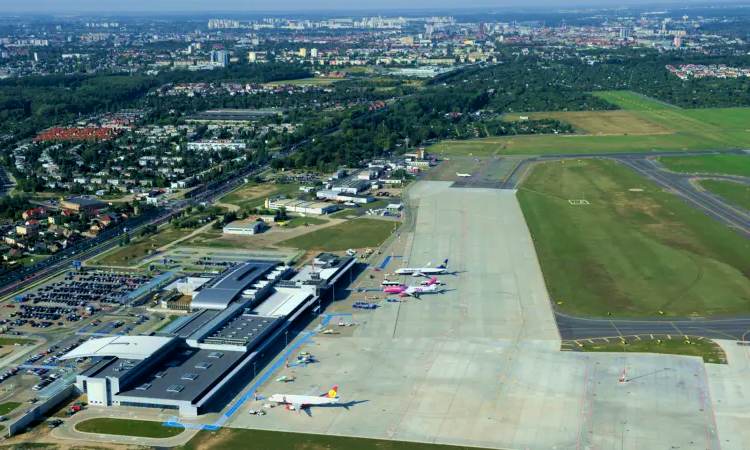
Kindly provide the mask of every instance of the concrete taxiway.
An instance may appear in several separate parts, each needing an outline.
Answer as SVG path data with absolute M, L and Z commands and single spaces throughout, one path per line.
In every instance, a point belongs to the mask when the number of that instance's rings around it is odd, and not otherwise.
M 281 392 L 298 394 L 322 393 L 335 383 L 344 404 L 310 409 L 310 415 L 273 407 L 265 417 L 247 414 L 247 409 L 259 409 L 264 401 L 248 402 L 227 422 L 228 426 L 428 442 L 496 448 L 541 449 L 624 449 L 649 448 L 712 449 L 742 448 L 741 414 L 721 403 L 722 418 L 717 419 L 715 405 L 726 400 L 709 391 L 738 389 L 737 396 L 748 391 L 729 382 L 712 381 L 701 359 L 681 356 L 560 352 L 561 340 L 531 239 L 514 192 L 495 189 L 450 189 L 449 182 L 422 182 L 410 190 L 411 204 L 416 208 L 415 233 L 408 237 L 402 264 L 413 266 L 449 257 L 452 274 L 439 277 L 447 284 L 445 293 L 394 303 L 381 302 L 379 310 L 358 312 L 348 320 L 358 324 L 351 336 L 317 334 L 299 349 L 313 353 L 321 362 L 304 367 L 282 368 L 277 375 L 295 374 L 294 383 L 267 383 L 259 389 L 261 397 Z M 731 362 L 725 369 L 740 370 Z

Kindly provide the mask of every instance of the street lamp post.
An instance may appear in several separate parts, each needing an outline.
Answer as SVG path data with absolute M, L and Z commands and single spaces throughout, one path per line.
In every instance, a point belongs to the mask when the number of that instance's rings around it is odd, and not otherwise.
M 256 374 L 256 367 L 257 361 L 254 361 L 253 365 L 254 373 L 254 379 L 257 375 Z

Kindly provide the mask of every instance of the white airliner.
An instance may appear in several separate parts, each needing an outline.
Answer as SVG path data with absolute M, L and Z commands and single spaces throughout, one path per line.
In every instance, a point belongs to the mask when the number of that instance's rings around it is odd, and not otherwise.
M 383 292 L 389 294 L 397 294 L 401 297 L 411 296 L 418 299 L 422 293 L 431 293 L 438 292 L 437 278 L 433 277 L 425 284 L 421 286 L 396 286 L 386 287 Z
M 396 274 L 401 275 L 424 276 L 428 276 L 432 275 L 443 274 L 447 272 L 448 263 L 448 259 L 445 259 L 442 264 L 436 267 L 410 268 L 402 268 L 395 271 Z M 429 266 L 429 263 L 426 265 Z
M 285 404 L 287 410 L 297 410 L 298 412 L 305 407 L 319 405 L 335 404 L 340 402 L 340 397 L 338 397 L 338 386 L 334 386 L 326 395 L 320 396 L 281 394 L 275 394 L 268 397 L 268 400 L 280 404 Z
M 459 177 L 466 178 L 466 177 L 470 177 L 473 175 L 466 173 L 458 173 L 457 171 L 456 175 Z

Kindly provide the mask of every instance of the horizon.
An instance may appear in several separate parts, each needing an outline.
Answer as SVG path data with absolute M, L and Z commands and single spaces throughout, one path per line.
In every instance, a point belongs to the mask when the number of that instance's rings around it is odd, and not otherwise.
M 396 0 L 385 0 L 376 5 L 362 4 L 355 6 L 344 0 L 328 0 L 313 7 L 302 0 L 283 0 L 274 2 L 272 9 L 258 5 L 248 8 L 237 8 L 235 0 L 217 0 L 209 6 L 204 2 L 195 2 L 187 3 L 176 0 L 160 0 L 157 7 L 147 0 L 132 0 L 125 9 L 118 3 L 119 9 L 102 8 L 102 3 L 94 0 L 70 0 L 64 5 L 51 0 L 40 0 L 30 7 L 28 3 L 14 5 L 8 4 L 0 8 L 0 14 L 71 15 L 96 13 L 101 14 L 155 14 L 184 15 L 202 13 L 220 14 L 239 13 L 285 14 L 292 13 L 326 13 L 398 12 L 402 13 L 435 11 L 472 13 L 510 10 L 530 11 L 565 12 L 566 10 L 589 9 L 595 10 L 641 8 L 648 9 L 674 8 L 683 9 L 695 8 L 750 7 L 741 0 L 728 0 L 718 4 L 701 0 L 663 0 L 657 3 L 640 0 L 628 0 L 604 4 L 595 0 L 577 0 L 563 5 L 553 0 L 545 0 L 529 2 L 520 2 L 516 0 L 503 0 L 499 2 L 490 0 L 475 0 L 474 4 L 457 6 L 448 0 L 418 0 L 411 6 L 406 8 Z

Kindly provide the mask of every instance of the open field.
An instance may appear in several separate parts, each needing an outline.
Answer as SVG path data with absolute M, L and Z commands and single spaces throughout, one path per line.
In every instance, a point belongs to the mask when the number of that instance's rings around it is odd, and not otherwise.
M 678 109 L 667 105 L 627 91 L 609 91 L 607 92 L 594 92 L 593 95 L 594 95 L 627 110 L 648 111 L 670 109 Z
M 37 341 L 31 339 L 19 338 L 7 338 L 4 337 L 0 338 L 0 345 L 9 345 L 13 346 L 17 343 L 24 345 L 26 345 L 30 343 L 36 343 Z
M 712 315 L 747 313 L 750 294 L 750 244 L 746 239 L 670 194 L 650 185 L 640 192 L 632 192 L 630 188 L 644 186 L 644 181 L 636 174 L 612 161 L 587 160 L 536 164 L 519 195 L 519 200 L 531 232 L 552 301 L 563 302 L 563 310 L 584 315 L 651 316 L 661 311 L 673 316 Z M 589 205 L 571 205 L 568 200 L 585 198 Z
M 605 136 L 579 135 L 524 135 L 477 139 L 462 141 L 444 141 L 428 148 L 429 152 L 434 154 L 482 156 L 497 155 L 519 155 L 596 153 L 638 152 L 725 149 L 729 146 L 707 139 L 699 138 L 686 134 L 653 134 L 651 135 L 627 135 Z
M 719 174 L 726 175 L 733 175 L 750 177 L 750 155 L 726 154 L 720 155 L 683 156 L 675 157 L 660 157 L 658 161 L 671 171 L 682 173 Z
M 570 124 L 577 129 L 589 134 L 657 134 L 672 133 L 672 130 L 638 116 L 631 111 L 621 110 L 613 111 L 550 112 L 536 112 L 520 114 L 507 114 L 503 120 L 510 121 L 520 120 L 520 115 L 534 119 L 554 118 Z
M 145 256 L 148 251 L 157 249 L 166 245 L 191 233 L 194 230 L 183 230 L 169 227 L 154 235 L 133 239 L 130 244 L 124 247 L 117 247 L 111 251 L 107 252 L 92 262 L 93 265 L 124 264 L 134 264 L 139 260 Z
M 712 193 L 718 195 L 729 202 L 750 212 L 750 185 L 745 185 L 728 181 L 710 180 L 703 180 L 699 182 L 701 186 Z
M 294 197 L 300 193 L 298 183 L 281 184 L 267 183 L 259 184 L 251 182 L 219 199 L 219 202 L 231 204 L 242 207 L 247 205 L 253 207 L 262 206 L 266 198 L 280 196 L 290 196 Z
M 300 216 L 296 216 L 290 220 L 285 221 L 286 225 L 284 226 L 287 228 L 293 228 L 306 225 L 304 224 L 313 225 L 320 225 L 329 222 L 325 219 L 314 217 L 309 215 L 304 217 Z
M 178 450 L 200 450 L 204 449 L 217 450 L 233 450 L 247 447 L 247 443 L 252 442 L 252 448 L 259 450 L 465 450 L 478 449 L 475 447 L 471 447 L 392 441 L 381 439 L 369 439 L 339 436 L 332 436 L 316 434 L 311 434 L 242 429 L 223 429 L 218 434 L 205 431 L 201 431 L 190 441 Z
M 329 85 L 335 82 L 343 80 L 343 78 L 321 77 L 312 77 L 310 78 L 306 78 L 290 80 L 286 80 L 276 81 L 268 84 L 275 85 Z
M 5 403 L 0 403 L 0 416 L 6 415 L 21 405 L 23 403 L 17 402 L 3 402 Z
M 166 438 L 176 436 L 185 431 L 185 428 L 171 427 L 164 427 L 161 422 L 125 419 L 103 418 L 94 418 L 78 423 L 75 427 L 77 431 L 90 433 L 152 438 Z
M 280 242 L 279 246 L 308 250 L 319 249 L 325 251 L 338 251 L 353 248 L 377 247 L 392 234 L 397 224 L 393 221 L 374 219 L 358 218 L 336 225 Z
M 698 356 L 703 358 L 704 362 L 717 364 L 721 362 L 716 350 L 709 340 L 693 340 L 688 343 L 682 339 L 674 338 L 676 339 L 657 341 L 637 341 L 624 344 L 618 341 L 604 344 L 586 344 L 581 347 L 581 351 L 592 352 L 612 352 L 635 353 L 647 353 Z

